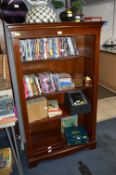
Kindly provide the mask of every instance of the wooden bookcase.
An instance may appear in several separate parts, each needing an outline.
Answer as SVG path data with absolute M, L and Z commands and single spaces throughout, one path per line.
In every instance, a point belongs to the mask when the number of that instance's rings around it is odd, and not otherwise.
M 73 153 L 78 151 L 82 149 L 89 148 L 91 149 L 96 147 L 96 112 L 97 100 L 98 78 L 99 52 L 100 33 L 103 22 L 89 22 L 77 23 L 70 22 L 66 23 L 61 23 L 39 24 L 18 24 L 8 25 L 8 30 L 11 34 L 11 38 L 13 46 L 14 58 L 15 65 L 16 69 L 16 75 L 18 84 L 18 88 L 19 92 L 25 132 L 26 140 L 25 148 L 27 153 L 28 162 L 30 166 L 34 166 L 40 161 L 46 159 L 55 158 Z M 66 91 L 61 91 L 47 94 L 43 94 L 33 97 L 29 98 L 25 98 L 25 95 L 23 81 L 23 77 L 24 75 L 40 73 L 45 71 L 58 72 L 65 72 L 71 74 L 80 73 L 84 76 L 89 76 L 92 81 L 92 86 L 90 87 L 83 86 L 79 88 L 75 88 L 72 90 L 81 90 L 85 93 L 91 104 L 91 111 L 88 113 L 82 113 L 78 115 L 78 123 L 83 126 L 86 130 L 89 136 L 89 143 L 85 144 L 78 145 L 72 146 L 68 146 L 61 131 L 61 120 L 62 116 L 51 118 L 47 118 L 37 121 L 33 123 L 29 123 L 27 111 L 27 101 L 36 99 L 40 96 L 44 96 L 48 99 L 57 99 L 60 105 L 62 105 L 63 117 L 69 116 L 70 115 L 63 106 L 64 100 L 64 96 Z M 53 37 L 66 37 L 73 37 L 76 43 L 76 46 L 79 52 L 79 55 L 63 57 L 56 59 L 37 60 L 25 61 L 21 61 L 20 47 L 19 40 Z

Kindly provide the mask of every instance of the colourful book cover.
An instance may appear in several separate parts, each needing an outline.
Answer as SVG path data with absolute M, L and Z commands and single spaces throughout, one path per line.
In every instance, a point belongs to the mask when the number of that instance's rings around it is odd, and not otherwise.
M 48 100 L 48 112 L 53 111 L 51 112 L 56 111 L 59 109 L 59 105 L 57 100 Z
M 1 116 L 6 115 L 14 113 L 14 102 L 13 98 L 5 95 L 6 96 L 2 96 L 0 99 L 0 117 L 3 117 Z
M 64 129 L 63 128 L 65 128 L 69 127 L 73 127 L 78 126 L 78 115 L 73 115 L 71 116 L 66 117 L 62 118 L 61 119 L 61 126 L 64 127 L 62 128 L 62 131 L 64 131 Z
M 12 157 L 11 153 L 11 149 L 9 148 L 2 148 L 4 149 L 0 149 L 0 168 L 10 167 L 12 163 L 12 158 L 10 157 Z
M 78 144 L 83 144 L 88 143 L 89 139 L 88 135 L 84 127 L 80 126 L 75 127 L 74 125 L 74 127 L 70 127 L 64 128 L 64 134 L 69 145 Z

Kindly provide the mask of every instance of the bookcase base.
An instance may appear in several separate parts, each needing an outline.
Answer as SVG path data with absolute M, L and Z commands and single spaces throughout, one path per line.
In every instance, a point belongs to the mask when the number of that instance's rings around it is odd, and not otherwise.
M 68 146 L 68 145 L 62 148 L 63 149 L 59 148 L 61 149 L 55 151 L 55 149 L 53 152 L 39 155 L 40 154 L 37 154 L 33 156 L 31 157 L 33 158 L 28 159 L 28 164 L 30 168 L 34 167 L 35 165 L 36 167 L 39 161 L 53 159 L 58 158 L 69 155 L 84 149 L 95 149 L 96 147 L 96 141 L 94 140 L 95 141 L 91 141 L 87 144 L 79 145 L 72 146 Z

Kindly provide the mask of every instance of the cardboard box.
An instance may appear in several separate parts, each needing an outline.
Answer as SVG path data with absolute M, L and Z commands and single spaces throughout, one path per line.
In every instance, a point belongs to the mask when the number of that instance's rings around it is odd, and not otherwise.
M 36 122 L 34 121 L 40 120 L 47 117 L 47 101 L 46 97 L 41 97 L 27 101 L 27 108 L 29 123 Z

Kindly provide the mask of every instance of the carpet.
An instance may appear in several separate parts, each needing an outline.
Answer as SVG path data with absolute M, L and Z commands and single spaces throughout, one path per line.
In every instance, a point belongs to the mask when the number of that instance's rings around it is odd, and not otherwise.
M 27 164 L 25 154 L 24 152 L 21 152 L 21 160 L 22 162 L 24 175 L 82 175 L 80 171 L 79 170 L 79 161 L 82 161 L 90 170 L 92 174 L 93 175 L 116 175 L 116 118 L 109 120 L 103 122 L 97 123 L 97 148 L 93 150 L 86 150 L 64 157 L 56 159 L 39 162 L 37 166 L 33 168 L 29 169 Z M 18 175 L 17 169 L 15 165 L 13 174 L 11 175 Z

